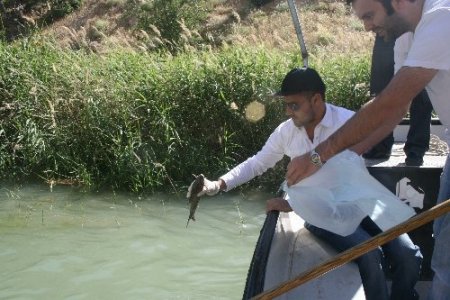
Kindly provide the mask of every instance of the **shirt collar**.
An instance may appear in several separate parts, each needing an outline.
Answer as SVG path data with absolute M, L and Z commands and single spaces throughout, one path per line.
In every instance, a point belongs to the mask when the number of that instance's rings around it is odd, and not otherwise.
M 318 126 L 331 127 L 334 125 L 333 122 L 333 118 L 330 105 L 327 103 L 325 103 L 325 110 L 326 108 L 325 114 L 323 118 L 319 123 Z

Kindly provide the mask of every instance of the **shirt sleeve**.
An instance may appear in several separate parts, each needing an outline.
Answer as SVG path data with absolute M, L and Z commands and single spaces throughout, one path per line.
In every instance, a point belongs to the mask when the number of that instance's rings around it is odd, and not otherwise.
M 410 49 L 412 41 L 413 36 L 412 32 L 407 32 L 401 36 L 395 41 L 394 52 L 394 73 L 398 73 L 397 72 L 403 65 L 407 57 L 409 49 Z
M 285 153 L 283 143 L 286 140 L 283 136 L 283 127 L 284 123 L 282 123 L 270 136 L 261 150 L 256 154 L 234 168 L 224 175 L 219 178 L 225 181 L 227 187 L 226 192 L 262 174 L 268 169 L 274 167 L 277 162 L 282 159 Z
M 450 11 L 447 9 L 436 9 L 425 14 L 415 31 L 414 36 L 414 40 L 405 62 L 403 66 L 420 67 L 438 70 L 450 70 Z

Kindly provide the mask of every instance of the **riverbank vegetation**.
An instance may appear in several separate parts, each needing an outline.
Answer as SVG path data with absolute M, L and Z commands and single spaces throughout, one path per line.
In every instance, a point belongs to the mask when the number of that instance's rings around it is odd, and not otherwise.
M 152 192 L 157 190 L 176 191 L 190 183 L 193 174 L 204 173 L 207 177 L 214 178 L 258 151 L 274 128 L 285 118 L 281 104 L 270 96 L 279 86 L 288 69 L 303 65 L 295 42 L 286 43 L 286 47 L 275 45 L 276 38 L 270 39 L 259 30 L 259 35 L 274 44 L 259 43 L 255 30 L 246 39 L 241 33 L 252 28 L 242 23 L 230 31 L 241 37 L 218 42 L 214 35 L 209 36 L 184 27 L 187 23 L 178 23 L 181 29 L 172 40 L 160 38 L 161 44 L 157 43 L 159 29 L 149 21 L 136 31 L 140 33 L 140 42 L 132 47 L 117 45 L 103 49 L 94 47 L 89 37 L 78 38 L 77 32 L 67 27 L 73 34 L 69 44 L 63 44 L 53 36 L 42 33 L 0 43 L 0 177 L 2 181 L 22 182 L 38 180 L 52 184 L 73 184 L 95 189 L 129 190 L 135 192 Z M 333 44 L 329 35 L 328 44 L 312 43 L 310 64 L 322 74 L 328 87 L 327 96 L 329 102 L 355 110 L 368 100 L 369 51 L 354 52 L 354 46 Z M 282 165 L 264 176 L 258 183 L 270 187 L 278 185 L 284 174 Z M 251 12 L 256 24 L 266 27 L 271 25 L 266 19 L 257 16 L 265 12 L 256 10 Z M 291 26 L 290 20 L 279 17 L 279 21 Z M 107 5 L 126 5 L 127 0 Z M 233 18 L 243 23 L 237 11 Z M 336 50 L 332 56 L 325 49 Z M 47 33 L 54 29 L 46 28 Z

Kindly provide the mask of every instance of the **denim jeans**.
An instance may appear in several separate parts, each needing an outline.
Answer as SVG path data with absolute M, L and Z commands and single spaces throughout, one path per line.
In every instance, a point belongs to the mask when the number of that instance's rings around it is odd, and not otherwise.
M 447 214 L 435 220 L 433 227 L 435 242 L 433 254 L 431 262 L 431 266 L 434 272 L 435 272 L 429 297 L 430 300 L 450 300 L 450 215 L 448 212 Z M 440 188 L 437 203 L 440 203 L 450 198 L 450 154 L 447 158 L 440 180 Z
M 415 284 L 419 279 L 422 256 L 419 249 L 411 240 L 406 233 L 381 247 L 371 251 L 361 256 L 355 260 L 359 269 L 362 282 L 367 300 L 403 300 L 418 299 L 417 295 L 414 289 Z M 353 234 L 344 237 L 306 223 L 305 227 L 314 235 L 328 243 L 339 252 L 344 251 L 369 239 L 381 232 L 380 228 L 367 216 Z M 392 284 L 390 298 L 388 291 L 385 274 L 383 270 L 383 266 L 389 266 L 392 274 Z

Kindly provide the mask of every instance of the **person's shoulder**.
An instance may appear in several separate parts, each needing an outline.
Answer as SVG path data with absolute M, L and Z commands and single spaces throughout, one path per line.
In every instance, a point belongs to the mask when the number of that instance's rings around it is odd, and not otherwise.
M 350 110 L 343 107 L 342 107 L 327 103 L 327 109 L 330 113 L 325 117 L 328 121 L 329 126 L 336 128 L 341 126 L 353 116 L 354 112 Z
M 395 50 L 401 50 L 409 48 L 412 43 L 413 39 L 413 33 L 411 32 L 406 32 L 396 39 L 395 44 Z
M 288 129 L 295 128 L 295 125 L 291 118 L 290 118 L 285 121 L 280 123 L 277 128 L 280 129 L 285 129 L 290 128 Z
M 417 32 L 425 29 L 431 27 L 435 29 L 437 28 L 440 30 L 444 29 L 448 29 L 450 21 L 449 14 L 450 16 L 450 0 L 430 0 L 425 2 L 422 12 L 422 16 L 417 26 L 415 31 Z
M 328 108 L 329 109 L 330 109 L 332 113 L 337 115 L 340 116 L 352 116 L 354 113 L 354 111 L 348 109 L 343 107 L 328 103 L 326 104 Z
M 293 121 L 289 117 L 289 119 L 279 124 L 275 130 L 272 133 L 269 138 L 271 140 L 276 140 L 280 138 L 283 140 L 288 137 L 292 135 L 296 128 L 296 127 Z
M 447 10 L 450 8 L 450 0 L 426 0 L 423 7 L 423 14 L 426 15 L 427 13 L 434 12 L 434 11 L 442 9 Z
M 275 131 L 279 131 L 290 130 L 293 128 L 295 128 L 295 124 L 293 122 L 291 118 L 290 118 L 285 121 L 279 124 L 276 129 Z

